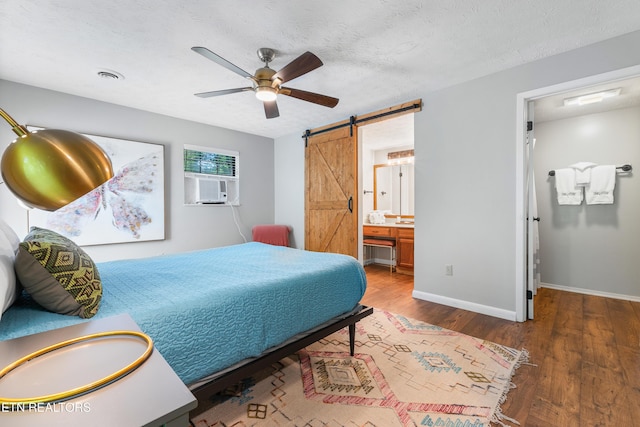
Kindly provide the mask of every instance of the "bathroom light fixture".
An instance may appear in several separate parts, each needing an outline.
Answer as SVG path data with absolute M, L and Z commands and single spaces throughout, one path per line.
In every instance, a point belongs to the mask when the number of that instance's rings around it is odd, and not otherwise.
M 579 96 L 564 99 L 564 106 L 581 105 L 585 105 L 600 102 L 607 98 L 614 97 L 620 95 L 621 88 L 612 89 Z
M 387 155 L 388 161 L 387 159 L 387 164 L 392 165 L 409 164 L 414 162 L 414 151 L 413 149 L 407 150 L 395 152 L 389 152 Z
M 0 167 L 3 180 L 12 193 L 27 206 L 52 211 L 59 209 L 103 184 L 113 176 L 112 164 L 108 156 L 101 147 L 86 136 L 70 131 L 55 129 L 45 129 L 31 132 L 19 124 L 0 108 L 0 116 L 11 125 L 13 131 L 19 136 L 6 149 L 2 156 Z

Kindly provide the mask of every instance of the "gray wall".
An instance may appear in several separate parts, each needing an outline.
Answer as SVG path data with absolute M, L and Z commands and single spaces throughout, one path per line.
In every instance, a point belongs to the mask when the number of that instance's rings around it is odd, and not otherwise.
M 539 223 L 541 259 L 541 281 L 554 286 L 578 288 L 582 291 L 592 291 L 640 297 L 640 269 L 638 244 L 640 236 L 640 182 L 636 173 L 618 174 L 614 194 L 614 205 L 597 205 L 561 206 L 557 203 L 554 178 L 548 176 L 548 171 L 561 168 L 580 161 L 588 161 L 600 164 L 629 164 L 640 167 L 640 107 L 635 107 L 536 124 L 535 132 L 536 142 L 534 156 L 539 215 L 543 220 Z
M 129 140 L 161 144 L 165 146 L 165 240 L 84 247 L 86 251 L 98 261 L 123 258 L 132 258 L 234 244 L 243 242 L 242 234 L 251 241 L 251 226 L 260 223 L 272 223 L 274 218 L 274 144 L 272 139 L 178 119 L 61 93 L 0 80 L 1 107 L 21 124 L 72 130 L 85 133 Z M 241 205 L 235 209 L 241 227 L 236 227 L 230 206 L 183 206 L 182 153 L 183 143 L 240 151 Z M 0 185 L 0 216 L 22 236 L 27 233 L 27 211 L 17 206 L 15 199 L 4 185 Z M 9 125 L 0 125 L 0 153 L 16 137 Z
M 412 99 L 420 97 L 424 103 L 423 111 L 415 115 L 416 212 L 415 217 L 415 289 L 413 296 L 515 320 L 516 302 L 516 238 L 517 207 L 516 144 L 517 94 L 640 64 L 640 31 L 627 35 L 544 59 L 432 93 L 422 93 L 418 87 Z M 275 143 L 293 163 L 289 169 L 276 171 L 276 187 L 286 186 L 289 181 L 304 181 L 304 147 L 299 143 L 302 130 L 296 134 L 276 139 Z M 276 206 L 276 219 L 297 212 L 297 223 L 304 224 L 304 191 L 297 194 L 290 194 L 285 202 Z M 454 276 L 445 276 L 445 264 L 453 264 Z M 389 107 L 407 99 L 394 99 L 388 102 Z
M 290 246 L 304 249 L 305 233 L 304 228 L 305 220 L 304 216 L 305 166 L 305 149 L 304 140 L 301 136 L 304 130 L 300 132 L 276 139 L 275 147 L 275 169 L 274 173 L 276 202 L 275 207 L 275 223 L 289 225 L 292 229 Z

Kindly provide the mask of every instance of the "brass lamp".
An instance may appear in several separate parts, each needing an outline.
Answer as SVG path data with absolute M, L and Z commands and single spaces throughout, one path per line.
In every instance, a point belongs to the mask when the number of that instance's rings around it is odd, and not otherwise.
M 13 130 L 19 136 L 5 150 L 0 164 L 1 172 L 4 182 L 13 194 L 29 206 L 49 211 L 57 210 L 98 187 L 114 176 L 111 161 L 103 149 L 90 139 L 80 134 L 58 129 L 47 129 L 31 132 L 19 124 L 0 108 L 0 115 L 11 125 Z

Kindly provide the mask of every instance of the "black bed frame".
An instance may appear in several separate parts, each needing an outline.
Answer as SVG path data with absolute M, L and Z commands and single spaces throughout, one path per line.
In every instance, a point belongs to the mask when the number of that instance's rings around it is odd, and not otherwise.
M 269 350 L 259 357 L 250 359 L 237 365 L 234 369 L 230 370 L 208 382 L 197 387 L 191 390 L 193 394 L 212 395 L 235 385 L 259 371 L 270 366 L 274 363 L 323 338 L 347 326 L 349 329 L 349 339 L 350 355 L 353 356 L 355 349 L 355 326 L 357 322 L 373 313 L 373 308 L 361 305 L 357 310 L 346 316 L 342 315 L 329 322 L 328 324 L 307 334 L 296 340 Z

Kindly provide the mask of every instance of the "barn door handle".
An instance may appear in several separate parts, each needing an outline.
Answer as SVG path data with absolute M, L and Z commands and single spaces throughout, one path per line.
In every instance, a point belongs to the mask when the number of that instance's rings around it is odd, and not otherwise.
M 351 214 L 352 212 L 353 214 L 353 197 L 351 196 L 348 201 L 348 208 Z

